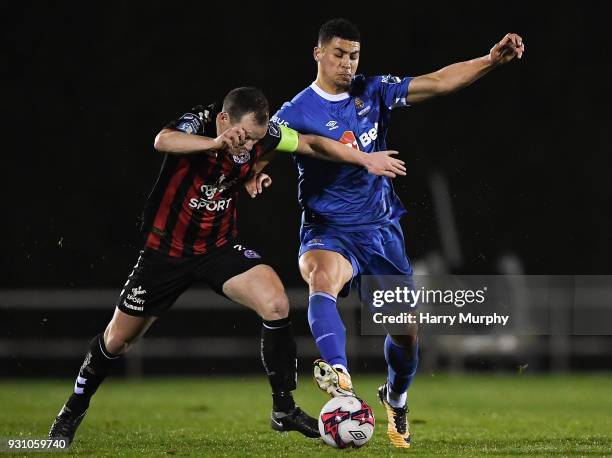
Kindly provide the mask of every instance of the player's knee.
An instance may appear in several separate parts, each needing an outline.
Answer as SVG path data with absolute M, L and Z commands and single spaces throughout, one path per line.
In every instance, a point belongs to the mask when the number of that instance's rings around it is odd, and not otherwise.
M 340 290 L 342 285 L 337 276 L 331 275 L 328 270 L 316 267 L 309 273 L 308 281 L 311 291 L 322 291 L 336 296 Z
M 418 339 L 416 334 L 408 334 L 404 335 L 395 335 L 391 336 L 392 341 L 397 345 L 406 348 L 413 348 L 417 343 Z
M 259 308 L 259 314 L 261 318 L 267 321 L 282 319 L 287 317 L 289 313 L 289 304 L 288 299 L 285 293 L 281 292 L 276 294 L 270 299 L 264 302 Z
M 108 352 L 115 355 L 119 355 L 124 354 L 130 350 L 134 344 L 138 341 L 137 337 L 129 339 L 119 333 L 110 332 L 105 335 L 104 343 L 106 348 Z

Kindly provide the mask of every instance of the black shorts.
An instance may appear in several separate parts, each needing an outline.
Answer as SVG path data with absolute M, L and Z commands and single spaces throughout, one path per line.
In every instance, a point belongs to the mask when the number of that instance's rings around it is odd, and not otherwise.
M 264 263 L 262 259 L 258 253 L 245 247 L 238 242 L 234 241 L 225 245 L 211 253 L 180 258 L 171 257 L 150 248 L 146 248 L 140 252 L 140 256 L 123 289 L 116 304 L 121 311 L 127 314 L 135 316 L 158 316 L 173 305 L 180 295 L 188 289 L 194 282 L 202 282 L 206 284 L 219 294 L 225 296 L 222 289 L 225 282 L 235 276 L 245 272 L 255 266 Z

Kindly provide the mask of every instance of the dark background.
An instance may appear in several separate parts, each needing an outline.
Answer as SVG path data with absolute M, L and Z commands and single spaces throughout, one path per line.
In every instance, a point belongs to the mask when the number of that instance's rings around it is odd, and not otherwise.
M 235 86 L 254 85 L 265 91 L 274 110 L 314 80 L 317 71 L 311 54 L 321 22 L 340 15 L 354 21 L 362 31 L 362 54 L 359 72 L 370 74 L 420 75 L 454 62 L 480 56 L 507 32 L 517 32 L 525 39 L 526 53 L 523 60 L 497 70 L 459 94 L 394 112 L 388 142 L 408 164 L 409 175 L 394 182 L 410 214 L 403 220 L 409 255 L 415 260 L 441 248 L 428 182 L 430 174 L 439 170 L 449 182 L 464 260 L 461 273 L 494 273 L 499 256 L 510 251 L 520 257 L 528 274 L 610 274 L 610 107 L 608 93 L 610 77 L 607 12 L 594 4 L 576 3 L 570 6 L 497 3 L 411 4 L 386 2 L 371 4 L 348 2 L 332 5 L 263 3 L 253 6 L 230 2 L 212 8 L 209 2 L 102 4 L 96 9 L 81 3 L 37 3 L 3 10 L 5 133 L 3 137 L 1 282 L 6 287 L 121 287 L 135 260 L 139 245 L 136 222 L 163 158 L 151 146 L 160 127 L 194 104 L 214 102 Z M 274 186 L 253 203 L 243 196 L 239 219 L 242 237 L 268 257 L 288 286 L 301 286 L 296 261 L 299 219 L 294 166 L 286 157 L 270 166 Z

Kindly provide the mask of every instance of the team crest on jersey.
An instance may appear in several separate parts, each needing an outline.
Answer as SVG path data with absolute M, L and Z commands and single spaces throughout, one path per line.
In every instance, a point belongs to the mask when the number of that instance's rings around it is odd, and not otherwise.
M 250 249 L 248 249 L 242 245 L 238 244 L 237 244 L 233 246 L 233 248 L 240 252 L 242 252 L 245 257 L 252 259 L 257 259 L 262 257 L 255 251 Z
M 233 161 L 238 164 L 243 164 L 249 161 L 251 156 L 250 157 L 250 152 L 246 151 L 236 155 L 232 155 Z
M 345 131 L 342 135 L 338 141 L 342 143 L 355 149 L 360 150 L 357 140 L 354 133 L 351 131 Z
M 253 250 L 248 249 L 244 251 L 244 256 L 251 259 L 257 259 L 262 257 L 258 254 L 258 253 Z
M 354 99 L 354 103 L 357 110 L 361 110 L 363 109 L 365 105 L 363 101 L 359 98 L 358 97 Z

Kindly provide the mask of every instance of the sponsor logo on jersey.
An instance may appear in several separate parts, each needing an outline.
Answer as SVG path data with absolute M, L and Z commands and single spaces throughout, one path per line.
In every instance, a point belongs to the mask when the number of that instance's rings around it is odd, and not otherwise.
M 212 199 L 215 195 L 222 192 L 226 190 L 235 184 L 237 180 L 232 180 L 226 181 L 226 175 L 221 174 L 217 180 L 214 184 L 202 184 L 200 187 L 200 192 L 204 194 L 208 199 Z
M 359 145 L 355 136 L 353 132 L 351 131 L 345 131 L 342 135 L 338 141 L 346 145 L 355 149 L 360 150 Z
M 330 120 L 326 125 L 326 127 L 328 127 L 330 131 L 334 130 L 340 127 L 339 126 L 337 122 L 338 121 Z
M 365 148 L 371 143 L 377 139 L 378 131 L 378 123 L 375 123 L 373 128 L 372 128 L 367 132 L 362 133 L 359 137 L 359 139 L 363 147 Z
M 189 207 L 199 210 L 204 209 L 208 211 L 223 211 L 229 208 L 230 203 L 232 200 L 232 198 L 223 199 L 215 200 L 210 200 L 206 199 L 202 198 L 194 198 L 190 199 L 189 203 Z
M 307 244 L 307 246 L 323 246 L 324 244 L 324 243 L 321 239 L 315 238 L 313 239 L 311 239 Z
M 223 211 L 230 207 L 228 206 L 232 200 L 232 197 L 225 199 L 219 199 L 218 195 L 230 187 L 235 184 L 236 180 L 225 181 L 225 176 L 221 175 L 217 181 L 213 184 L 202 184 L 199 189 L 201 196 L 191 198 L 189 202 L 189 207 L 198 210 L 205 209 L 208 211 Z

